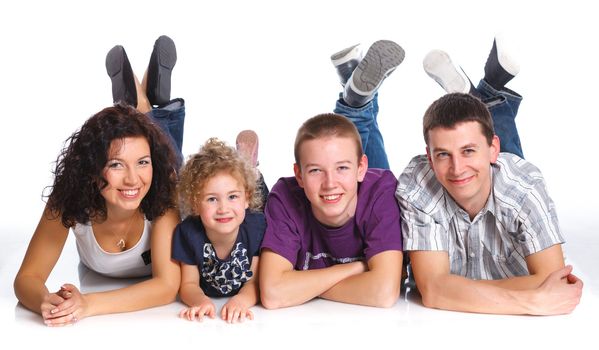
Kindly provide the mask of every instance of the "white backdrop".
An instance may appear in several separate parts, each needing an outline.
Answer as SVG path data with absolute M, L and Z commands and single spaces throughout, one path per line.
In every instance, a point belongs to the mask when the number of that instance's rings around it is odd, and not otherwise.
M 187 103 L 184 149 L 185 156 L 196 150 L 208 137 L 217 136 L 233 144 L 237 131 L 251 127 L 260 135 L 260 165 L 269 186 L 279 177 L 292 175 L 294 133 L 303 120 L 319 113 L 332 111 L 340 87 L 328 55 L 358 41 L 366 46 L 377 39 L 393 39 L 407 51 L 405 61 L 381 87 L 379 120 L 393 171 L 398 175 L 412 156 L 424 150 L 420 123 L 424 109 L 444 92 L 423 72 L 421 60 L 431 48 L 444 49 L 460 64 L 475 82 L 482 77 L 484 64 L 495 33 L 502 32 L 510 39 L 522 71 L 508 86 L 524 95 L 518 120 L 526 157 L 543 170 L 562 219 L 565 233 L 576 226 L 593 235 L 597 227 L 597 215 L 594 150 L 598 115 L 595 105 L 598 77 L 597 22 L 589 2 L 571 1 L 564 7 L 561 2 L 411 1 L 213 1 L 209 2 L 157 1 L 131 2 L 107 0 L 92 3 L 76 1 L 37 1 L 3 2 L 0 6 L 0 91 L 3 119 L 0 146 L 3 161 L 0 173 L 0 240 L 29 240 L 43 207 L 41 194 L 44 187 L 51 184 L 53 163 L 66 138 L 88 117 L 111 103 L 110 81 L 104 67 L 105 54 L 114 44 L 124 45 L 136 74 L 143 75 L 155 39 L 162 34 L 170 35 L 177 45 L 178 61 L 173 74 L 172 96 L 185 98 Z
M 0 1 L 0 95 L 3 119 L 0 141 L 0 325 L 6 342 L 32 343 L 48 348 L 80 346 L 106 347 L 104 339 L 121 347 L 204 346 L 248 339 L 249 348 L 280 341 L 277 347 L 299 348 L 303 343 L 317 341 L 322 348 L 328 343 L 355 348 L 363 345 L 390 344 L 404 335 L 400 345 L 442 344 L 447 349 L 483 339 L 492 328 L 510 336 L 484 346 L 504 349 L 507 343 L 541 347 L 596 342 L 597 279 L 598 217 L 595 150 L 599 114 L 595 107 L 598 76 L 597 18 L 590 1 L 557 2 L 460 0 L 446 1 L 311 0 L 295 1 L 196 1 L 164 0 L 42 1 Z M 406 60 L 381 87 L 379 120 L 393 171 L 398 175 L 411 157 L 424 151 L 420 121 L 427 106 L 445 92 L 422 70 L 422 57 L 433 48 L 445 49 L 476 83 L 481 77 L 494 34 L 501 31 L 510 39 L 522 71 L 508 86 L 525 96 L 517 119 L 526 157 L 542 170 L 560 215 L 560 219 L 577 272 L 585 282 L 585 302 L 572 315 L 546 318 L 503 317 L 425 310 L 419 303 L 401 302 L 387 311 L 316 300 L 302 307 L 271 311 L 256 308 L 257 320 L 232 329 L 216 321 L 199 326 L 176 319 L 179 303 L 135 313 L 95 317 L 61 330 L 44 328 L 37 317 L 18 306 L 10 285 L 43 208 L 41 191 L 52 182 L 52 167 L 65 139 L 80 127 L 84 120 L 112 102 L 110 84 L 104 65 L 106 52 L 117 43 L 125 46 L 135 72 L 142 76 L 156 37 L 165 33 L 175 40 L 179 58 L 173 73 L 173 96 L 185 97 L 187 104 L 184 155 L 194 152 L 208 137 L 217 136 L 232 144 L 239 130 L 252 127 L 261 136 L 260 167 L 271 187 L 278 177 L 292 175 L 294 133 L 305 119 L 333 109 L 340 87 L 329 58 L 330 54 L 357 42 L 367 45 L 378 39 L 392 39 L 405 48 Z M 71 238 L 49 284 L 54 288 L 77 275 L 74 242 Z M 472 331 L 468 339 L 457 337 L 465 328 Z

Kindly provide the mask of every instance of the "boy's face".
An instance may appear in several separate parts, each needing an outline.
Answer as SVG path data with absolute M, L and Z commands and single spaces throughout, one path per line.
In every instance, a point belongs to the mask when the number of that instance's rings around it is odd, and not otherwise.
M 245 217 L 245 209 L 248 208 L 248 202 L 245 190 L 243 184 L 230 174 L 226 172 L 220 172 L 210 178 L 203 186 L 199 200 L 195 205 L 194 211 L 199 215 L 209 238 L 214 244 L 216 240 L 226 240 L 233 237 L 231 235 L 237 236 L 238 230 Z
M 496 162 L 499 152 L 499 138 L 495 135 L 492 142 L 489 146 L 478 122 L 472 121 L 457 124 L 454 129 L 450 129 L 438 127 L 429 131 L 429 144 L 427 148 L 427 154 L 431 165 L 438 180 L 456 202 L 472 217 L 478 213 L 484 206 L 489 196 L 491 187 L 490 164 Z
M 303 142 L 299 149 L 300 164 L 294 164 L 295 175 L 299 184 L 304 190 L 307 197 L 311 203 L 312 211 L 316 219 L 324 225 L 332 227 L 339 227 L 343 225 L 354 216 L 356 211 L 358 182 L 363 180 L 368 166 L 366 156 L 362 156 L 359 160 L 356 154 L 356 145 L 354 140 L 349 137 L 332 137 L 320 138 Z

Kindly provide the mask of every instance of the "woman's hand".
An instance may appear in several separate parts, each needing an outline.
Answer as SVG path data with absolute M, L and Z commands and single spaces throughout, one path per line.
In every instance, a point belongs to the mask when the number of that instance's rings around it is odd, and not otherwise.
M 47 326 L 63 326 L 73 324 L 87 316 L 86 310 L 88 306 L 84 296 L 73 284 L 64 284 L 58 292 L 49 294 L 44 300 L 41 307 L 42 311 L 42 315 L 44 322 Z

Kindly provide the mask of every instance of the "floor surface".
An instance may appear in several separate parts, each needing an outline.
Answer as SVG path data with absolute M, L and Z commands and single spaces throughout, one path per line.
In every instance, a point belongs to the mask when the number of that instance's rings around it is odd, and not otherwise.
M 357 348 L 378 345 L 398 347 L 404 346 L 435 345 L 452 348 L 500 348 L 511 347 L 515 348 L 579 344 L 586 348 L 596 343 L 595 333 L 599 322 L 599 285 L 599 269 L 595 253 L 599 248 L 599 238 L 586 231 L 590 227 L 582 225 L 583 232 L 571 232 L 565 249 L 568 263 L 573 264 L 576 272 L 585 282 L 583 297 L 577 309 L 570 315 L 546 317 L 485 315 L 435 310 L 424 308 L 417 293 L 403 291 L 401 297 L 391 309 L 381 309 L 350 305 L 322 300 L 315 300 L 301 306 L 278 310 L 267 310 L 259 306 L 252 308 L 256 319 L 241 324 L 229 325 L 218 319 L 205 321 L 201 323 L 182 320 L 176 317 L 183 304 L 176 302 L 169 305 L 136 312 L 87 318 L 73 326 L 58 328 L 47 328 L 42 322 L 40 317 L 19 305 L 13 293 L 12 282 L 26 249 L 26 241 L 5 241 L 0 248 L 0 322 L 2 333 L 24 345 L 41 346 L 45 348 L 68 348 L 79 346 L 103 348 L 110 344 L 119 344 L 118 348 L 146 346 L 215 346 L 229 348 L 247 343 L 251 349 L 266 346 L 270 348 L 340 347 Z M 131 281 L 106 278 L 80 267 L 73 237 L 67 241 L 64 252 L 47 283 L 52 290 L 65 282 L 75 283 L 84 291 L 94 291 L 119 287 Z M 226 300 L 219 300 L 215 303 L 220 308 Z

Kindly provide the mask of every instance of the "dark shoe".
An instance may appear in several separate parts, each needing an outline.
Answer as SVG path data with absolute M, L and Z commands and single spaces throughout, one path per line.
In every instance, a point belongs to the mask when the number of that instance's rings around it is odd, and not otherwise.
M 342 86 L 346 86 L 345 85 L 353 72 L 360 62 L 362 58 L 362 52 L 359 43 L 331 55 L 331 61 L 336 69 L 338 75 L 340 79 Z
M 518 64 L 509 56 L 507 54 L 503 37 L 499 36 L 494 39 L 492 48 L 485 65 L 484 70 L 485 74 L 484 79 L 487 83 L 497 90 L 502 90 L 508 82 L 518 74 L 519 70 Z
M 171 73 L 177 59 L 176 48 L 172 39 L 164 35 L 158 38 L 155 42 L 148 67 L 147 80 L 147 95 L 151 105 L 162 105 L 166 104 L 170 101 L 171 83 Z
M 390 75 L 403 60 L 405 56 L 404 50 L 397 44 L 391 41 L 385 40 L 381 40 L 372 44 L 364 57 L 353 72 L 345 87 L 343 95 L 343 99 L 350 107 L 359 107 L 363 106 L 372 100 L 378 89 L 386 77 Z
M 431 50 L 425 57 L 423 61 L 423 67 L 426 73 L 434 80 L 448 93 L 453 93 L 457 92 L 462 93 L 473 93 L 475 89 L 470 80 L 463 70 L 455 66 L 446 52 L 439 50 Z
M 134 75 L 129 61 L 123 46 L 117 45 L 109 51 L 106 57 L 106 66 L 107 72 L 112 82 L 112 88 L 113 102 L 116 103 L 120 101 L 124 102 L 134 107 L 137 107 L 137 94 L 135 84 Z

